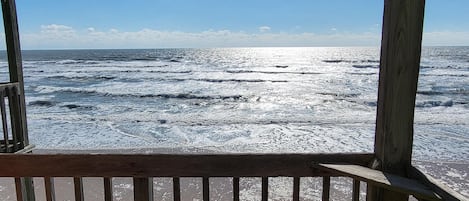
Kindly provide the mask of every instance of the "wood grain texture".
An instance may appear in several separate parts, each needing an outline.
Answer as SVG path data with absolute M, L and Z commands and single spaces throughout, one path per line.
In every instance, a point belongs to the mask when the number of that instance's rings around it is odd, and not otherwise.
M 74 154 L 52 155 L 26 154 L 1 154 L 0 161 L 4 164 L 9 164 L 16 168 L 9 168 L 5 166 L 0 166 L 0 176 L 7 177 L 29 176 L 45 177 L 43 176 L 58 177 L 161 177 L 270 177 L 280 176 L 301 177 L 330 175 L 330 173 L 312 168 L 310 163 L 335 163 L 340 162 L 361 165 L 367 165 L 372 158 L 373 154 L 224 154 L 204 155 L 154 154 L 150 155 L 132 154 Z
M 376 133 L 375 142 L 375 152 L 381 163 L 382 170 L 392 173 L 401 175 L 405 175 L 407 169 L 411 163 L 413 136 L 414 111 L 420 63 L 423 22 L 423 17 L 425 0 L 385 0 L 385 5 L 381 53 L 379 83 Z
M 423 24 L 425 0 L 385 0 L 384 5 L 383 26 L 381 48 L 377 116 L 374 151 L 380 163 L 378 168 L 383 171 L 403 176 L 407 176 L 407 170 L 411 165 L 413 138 L 414 111 L 420 63 Z M 389 201 L 404 201 L 408 200 L 408 195 L 382 190 L 369 185 L 367 199 L 370 201 L 376 200 Z
M 398 192 L 406 194 L 411 194 L 418 198 L 423 198 L 427 200 L 442 200 L 440 196 L 437 194 L 429 187 L 424 185 L 418 181 L 392 174 L 357 165 L 333 164 L 319 164 L 317 168 L 323 168 L 330 171 L 340 173 L 353 178 L 373 184 L 373 185 L 388 189 L 395 193 Z

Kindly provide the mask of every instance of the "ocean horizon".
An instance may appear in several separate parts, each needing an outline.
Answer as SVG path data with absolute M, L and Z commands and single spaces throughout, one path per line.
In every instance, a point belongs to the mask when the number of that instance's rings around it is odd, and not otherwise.
M 23 61 L 29 137 L 32 144 L 43 150 L 169 150 L 184 153 L 304 153 L 373 152 L 380 51 L 379 47 L 256 47 L 252 48 L 185 48 L 139 49 L 23 50 Z M 464 195 L 469 196 L 468 167 L 469 159 L 469 47 L 423 47 L 415 113 L 413 160 L 415 164 L 428 172 L 436 174 Z M 0 80 L 8 81 L 8 73 L 6 57 L 0 54 Z

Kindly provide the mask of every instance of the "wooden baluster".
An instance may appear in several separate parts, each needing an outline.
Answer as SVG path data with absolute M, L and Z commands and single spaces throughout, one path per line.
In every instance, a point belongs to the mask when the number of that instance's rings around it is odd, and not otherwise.
M 137 201 L 152 201 L 153 199 L 153 179 L 151 178 L 133 178 L 134 188 L 134 200 Z
M 299 201 L 300 187 L 300 178 L 298 177 L 294 177 L 293 180 L 293 201 Z
M 233 201 L 239 201 L 239 191 L 240 193 L 239 184 L 240 178 L 238 177 L 233 177 Z
M 23 132 L 24 132 L 21 128 L 21 118 L 19 117 L 21 110 L 19 103 L 19 101 L 18 92 L 16 87 L 12 87 L 8 92 L 8 96 L 10 112 L 10 118 L 13 142 L 14 146 L 14 151 L 17 151 L 23 148 L 24 144 L 23 143 Z M 21 146 L 18 145 L 18 143 L 21 143 Z
M 46 198 L 47 201 L 55 201 L 54 183 L 54 178 L 48 177 L 44 177 L 45 192 Z
M 330 177 L 323 177 L 323 186 L 322 197 L 322 201 L 329 201 L 330 195 Z
M 353 181 L 353 194 L 352 201 L 359 201 L 360 193 L 360 181 L 355 179 Z
M 268 201 L 268 177 L 262 177 L 262 201 Z
M 181 200 L 180 183 L 180 178 L 178 177 L 174 177 L 173 180 L 173 195 L 174 201 L 179 201 Z
M 112 189 L 112 178 L 106 177 L 104 179 L 104 195 L 105 201 L 112 201 L 113 194 L 111 193 L 113 192 Z
M 2 91 L 0 93 L 0 102 L 2 121 L 3 134 L 5 142 L 5 152 L 8 153 L 10 152 L 9 143 L 9 142 L 8 126 L 6 113 L 5 98 L 4 99 L 5 93 L 6 92 Z
M 203 200 L 205 201 L 209 201 L 209 177 L 203 177 Z
M 22 201 L 24 200 L 22 184 L 21 178 L 15 178 L 15 183 L 16 193 L 17 201 Z
M 75 201 L 84 201 L 83 184 L 83 179 L 79 177 L 75 177 L 74 180 Z

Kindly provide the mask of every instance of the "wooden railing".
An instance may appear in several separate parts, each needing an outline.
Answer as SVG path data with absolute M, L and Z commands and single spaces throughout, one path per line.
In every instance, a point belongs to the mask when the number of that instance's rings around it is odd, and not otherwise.
M 133 183 L 134 201 L 148 201 L 153 200 L 153 188 L 154 178 L 172 178 L 173 197 L 174 201 L 181 201 L 181 178 L 192 177 L 202 178 L 202 196 L 204 201 L 210 201 L 210 179 L 219 177 L 228 178 L 232 181 L 232 201 L 240 201 L 240 178 L 251 177 L 261 178 L 261 201 L 269 201 L 269 179 L 275 177 L 287 177 L 292 178 L 291 200 L 296 201 L 301 200 L 300 179 L 308 177 L 318 177 L 322 179 L 322 201 L 330 200 L 331 184 L 331 177 L 342 177 L 351 178 L 353 181 L 350 187 L 352 201 L 358 201 L 360 197 L 360 182 L 364 182 L 368 185 L 378 186 L 397 193 L 412 195 L 420 200 L 467 200 L 466 198 L 440 184 L 427 175 L 415 169 L 410 170 L 412 177 L 406 178 L 368 168 L 369 164 L 376 159 L 373 154 L 351 154 L 214 154 L 210 155 L 188 154 L 75 154 L 50 154 L 46 155 L 30 154 L 0 154 L 0 177 L 6 177 L 15 178 L 17 200 L 24 201 L 25 189 L 20 186 L 25 184 L 24 180 L 28 178 L 44 178 L 45 197 L 47 201 L 55 200 L 54 177 L 68 177 L 73 178 L 75 200 L 80 201 L 85 200 L 83 178 L 94 177 L 99 177 L 103 179 L 104 201 L 113 201 L 113 188 L 112 179 L 118 177 L 133 177 Z
M 210 179 L 217 177 L 232 178 L 233 201 L 240 201 L 240 178 L 249 177 L 256 177 L 261 178 L 261 201 L 267 201 L 269 197 L 269 178 L 276 177 L 288 177 L 293 178 L 292 200 L 296 201 L 300 200 L 300 179 L 306 177 L 323 177 L 322 200 L 329 200 L 331 177 L 342 177 L 344 174 L 318 169 L 315 164 L 324 163 L 344 163 L 365 166 L 373 159 L 373 154 L 241 154 L 191 155 L 166 154 L 146 155 L 99 154 L 95 155 L 85 154 L 51 155 L 23 154 L 0 154 L 0 161 L 5 165 L 0 165 L 0 177 L 6 177 L 15 178 L 16 184 L 16 195 L 18 200 L 23 200 L 23 192 L 21 192 L 21 179 L 25 177 L 39 177 L 44 178 L 46 201 L 55 200 L 54 177 L 74 177 L 75 200 L 80 201 L 84 200 L 83 185 L 83 178 L 90 177 L 99 177 L 103 178 L 104 195 L 105 201 L 113 201 L 112 177 L 132 177 L 134 186 L 134 200 L 139 201 L 153 200 L 153 177 L 171 177 L 173 182 L 173 195 L 175 201 L 181 201 L 181 191 L 180 178 L 195 177 L 202 178 L 202 195 L 204 201 L 210 200 Z M 355 180 L 351 188 L 354 201 L 359 200 L 360 186 L 359 180 Z
M 18 83 L 4 83 L 0 85 L 0 104 L 2 125 L 1 127 L 3 135 L 0 138 L 0 153 L 11 153 L 16 152 L 24 148 L 24 136 L 23 131 L 21 127 L 22 123 L 22 120 L 20 116 L 21 112 L 20 112 L 19 85 Z

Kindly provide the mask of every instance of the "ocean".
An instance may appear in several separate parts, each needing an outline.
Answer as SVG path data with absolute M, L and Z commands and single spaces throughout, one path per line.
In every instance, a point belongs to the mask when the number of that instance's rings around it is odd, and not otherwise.
M 39 149 L 79 150 L 90 149 L 170 149 L 182 152 L 278 153 L 373 152 L 379 66 L 379 47 L 313 47 L 306 48 L 155 49 L 117 50 L 23 50 L 23 59 L 28 125 L 30 140 Z M 429 172 L 437 172 L 441 178 L 468 197 L 469 193 L 468 170 L 469 158 L 469 47 L 423 47 L 415 114 L 414 163 Z M 5 52 L 0 55 L 0 81 L 8 81 L 8 72 Z

